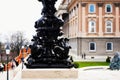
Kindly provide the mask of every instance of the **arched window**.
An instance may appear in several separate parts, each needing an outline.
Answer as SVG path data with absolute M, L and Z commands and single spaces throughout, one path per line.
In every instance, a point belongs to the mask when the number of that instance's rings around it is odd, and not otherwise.
M 93 21 L 89 21 L 88 28 L 89 26 L 88 30 L 89 28 L 89 33 L 95 33 L 96 31 L 96 22 L 92 20 Z
M 112 33 L 113 32 L 112 27 L 112 21 L 106 21 L 106 33 Z
M 89 13 L 94 13 L 95 11 L 95 4 L 90 4 L 89 7 Z
M 106 4 L 105 12 L 107 13 L 111 13 L 112 11 L 112 5 L 110 4 Z

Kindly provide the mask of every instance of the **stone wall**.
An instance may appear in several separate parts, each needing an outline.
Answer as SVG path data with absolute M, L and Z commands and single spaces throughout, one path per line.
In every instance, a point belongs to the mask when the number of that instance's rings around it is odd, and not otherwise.
M 97 55 L 102 56 L 107 55 L 105 56 L 109 55 L 107 56 L 112 55 L 114 55 L 112 54 L 116 51 L 120 51 L 120 39 L 118 38 L 78 38 L 74 39 L 70 39 L 70 44 L 72 48 L 71 51 L 71 53 L 77 56 L 81 55 L 82 53 L 86 53 L 88 55 Z M 96 51 L 89 51 L 89 42 L 95 42 L 96 44 Z M 113 44 L 113 50 L 111 51 L 107 51 L 106 48 L 106 42 L 112 42 Z

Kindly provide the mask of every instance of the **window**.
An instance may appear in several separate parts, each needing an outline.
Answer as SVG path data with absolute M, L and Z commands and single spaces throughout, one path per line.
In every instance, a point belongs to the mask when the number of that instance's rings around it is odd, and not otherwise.
M 106 51 L 113 51 L 113 43 L 111 42 L 107 42 L 106 45 Z
M 89 7 L 89 13 L 94 13 L 95 11 L 95 5 L 94 4 L 90 4 Z
M 89 51 L 96 51 L 96 43 L 94 42 L 90 42 L 89 45 Z
M 107 13 L 111 13 L 112 11 L 112 5 L 110 4 L 106 4 L 106 10 L 105 8 L 106 12 Z
M 106 21 L 106 33 L 112 33 L 112 21 Z
M 89 26 L 88 30 L 89 28 L 89 33 L 95 33 L 96 31 L 96 25 L 95 21 L 89 21 L 88 28 Z

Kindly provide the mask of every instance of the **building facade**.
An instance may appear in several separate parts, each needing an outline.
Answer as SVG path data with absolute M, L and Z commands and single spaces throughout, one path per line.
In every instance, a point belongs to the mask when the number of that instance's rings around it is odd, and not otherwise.
M 57 16 L 58 16 L 64 20 L 64 23 L 63 30 L 66 37 L 70 38 L 70 45 L 72 46 L 71 53 L 72 53 L 77 56 L 82 56 L 80 55 L 84 53 L 87 55 L 103 55 L 107 56 L 112 55 L 116 51 L 120 51 L 120 0 L 63 0 L 61 4 L 57 13 L 56 12 Z

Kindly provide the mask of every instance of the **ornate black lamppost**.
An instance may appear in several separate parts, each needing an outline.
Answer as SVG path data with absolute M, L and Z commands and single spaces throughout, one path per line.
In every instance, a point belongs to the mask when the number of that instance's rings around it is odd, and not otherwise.
M 9 80 L 9 75 L 8 62 L 9 60 L 10 48 L 8 44 L 6 45 L 6 49 L 7 61 L 7 80 Z
M 54 7 L 55 3 L 57 0 L 37 0 L 41 2 L 42 2 L 43 6 L 42 12 L 41 15 L 42 13 L 42 18 L 41 18 L 35 22 L 35 26 L 34 26 L 36 29 L 36 35 L 32 37 L 34 38 L 32 40 L 33 44 L 31 46 L 30 44 L 31 51 L 31 55 L 28 57 L 27 62 L 28 63 L 25 63 L 27 68 L 70 68 L 74 66 L 72 62 L 72 58 L 73 57 L 69 56 L 69 49 L 71 48 L 68 44 L 69 39 L 67 38 L 58 38 L 60 37 L 64 34 L 63 33 L 61 30 L 61 26 L 63 26 L 63 21 L 59 19 L 54 15 L 56 11 L 56 8 Z

